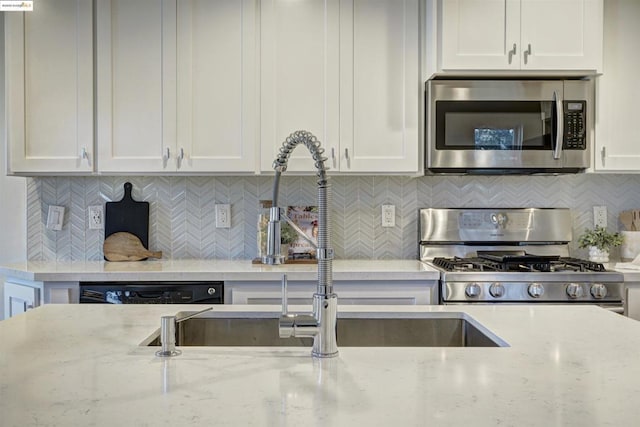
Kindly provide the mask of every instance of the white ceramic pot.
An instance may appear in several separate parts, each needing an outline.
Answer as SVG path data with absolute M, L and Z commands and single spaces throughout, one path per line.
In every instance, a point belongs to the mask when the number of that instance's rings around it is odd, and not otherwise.
M 594 262 L 603 263 L 609 262 L 609 251 L 607 250 L 602 250 L 595 246 L 590 246 L 589 249 L 589 260 Z
M 623 242 L 621 246 L 621 257 L 623 261 L 630 261 L 636 258 L 640 252 L 640 231 L 621 231 L 623 238 Z

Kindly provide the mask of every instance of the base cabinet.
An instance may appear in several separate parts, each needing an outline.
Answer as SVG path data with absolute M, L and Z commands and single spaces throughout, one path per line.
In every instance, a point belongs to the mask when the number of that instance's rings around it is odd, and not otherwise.
M 395 282 L 383 281 L 377 282 L 365 281 L 336 281 L 333 288 L 338 297 L 338 305 L 423 305 L 438 304 L 437 286 L 436 282 L 412 281 L 399 281 Z M 243 304 L 280 305 L 282 301 L 282 291 L 280 282 L 225 282 L 225 304 Z M 313 295 L 316 289 L 316 281 L 288 281 L 288 305 L 311 305 Z
M 4 281 L 4 307 L 5 319 L 25 312 L 38 306 L 41 304 L 41 298 L 42 288 L 37 286 L 33 286 L 26 284 Z
M 7 319 L 11 317 L 37 307 L 43 304 L 63 304 L 78 303 L 79 299 L 79 286 L 78 282 L 49 282 L 31 281 L 12 278 L 8 278 L 4 283 L 4 318 Z

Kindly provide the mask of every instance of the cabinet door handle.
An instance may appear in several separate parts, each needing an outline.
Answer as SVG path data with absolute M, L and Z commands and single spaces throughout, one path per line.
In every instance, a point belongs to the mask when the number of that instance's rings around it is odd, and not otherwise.
M 184 149 L 180 147 L 179 154 L 176 159 L 176 165 L 179 170 L 181 167 L 182 161 L 183 161 L 185 156 L 184 153 Z
M 513 45 L 513 47 L 508 53 L 508 63 L 511 64 L 512 62 L 513 56 L 516 55 L 517 51 L 517 46 L 515 42 Z
M 169 159 L 170 157 L 170 150 L 167 146 L 164 156 L 163 154 L 163 158 L 165 161 Z
M 524 51 L 524 60 L 525 66 L 528 62 L 528 55 L 529 57 L 532 53 L 532 51 L 531 44 L 528 44 L 528 46 L 527 50 Z
M 331 155 L 333 167 L 336 168 L 337 166 L 335 153 L 335 149 L 333 146 L 331 149 Z
M 603 146 L 601 150 L 601 159 L 602 167 L 605 167 L 606 155 L 606 146 Z

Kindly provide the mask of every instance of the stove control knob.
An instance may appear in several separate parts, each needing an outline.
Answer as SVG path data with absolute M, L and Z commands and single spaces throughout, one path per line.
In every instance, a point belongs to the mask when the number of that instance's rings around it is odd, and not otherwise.
M 528 293 L 531 297 L 535 298 L 538 298 L 542 296 L 544 292 L 544 288 L 541 284 L 537 283 L 533 283 L 528 286 Z
M 468 285 L 467 285 L 465 289 L 465 293 L 468 297 L 473 298 L 480 296 L 481 288 L 477 283 L 473 283 Z
M 502 284 L 498 283 L 494 283 L 490 285 L 489 290 L 490 295 L 495 298 L 499 298 L 503 296 L 505 293 L 505 288 Z
M 579 283 L 571 283 L 567 285 L 566 291 L 567 295 L 572 299 L 575 299 L 580 298 L 584 296 L 584 291 L 582 287 Z
M 605 285 L 603 284 L 598 284 L 598 283 L 591 286 L 590 292 L 593 297 L 597 299 L 602 299 L 607 296 L 607 289 Z

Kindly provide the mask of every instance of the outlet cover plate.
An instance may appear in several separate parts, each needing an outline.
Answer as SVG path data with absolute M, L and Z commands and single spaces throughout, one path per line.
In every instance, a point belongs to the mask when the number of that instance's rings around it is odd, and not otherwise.
M 606 228 L 607 226 L 607 207 L 605 206 L 595 206 L 593 207 L 594 219 L 594 227 L 598 227 Z
M 231 224 L 230 211 L 230 204 L 215 204 L 215 220 L 216 228 L 230 228 Z
M 103 207 L 100 205 L 93 206 L 89 206 L 88 210 L 89 214 L 89 229 L 99 230 L 104 228 L 104 219 L 103 221 L 104 216 Z
M 381 223 L 382 227 L 395 227 L 395 205 L 382 205 L 382 218 Z

